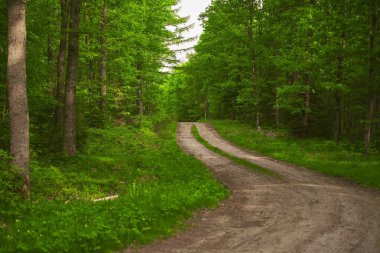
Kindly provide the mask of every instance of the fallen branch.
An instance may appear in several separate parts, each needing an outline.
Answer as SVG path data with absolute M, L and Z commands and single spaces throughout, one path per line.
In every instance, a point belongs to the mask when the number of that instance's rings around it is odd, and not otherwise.
M 105 198 L 94 199 L 94 202 L 105 201 L 114 200 L 120 197 L 118 196 L 120 195 L 113 195 L 115 196 L 103 197 Z

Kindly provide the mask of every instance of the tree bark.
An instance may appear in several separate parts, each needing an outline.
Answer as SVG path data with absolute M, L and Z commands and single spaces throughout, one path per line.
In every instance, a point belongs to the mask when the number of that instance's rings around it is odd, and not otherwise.
M 276 127 L 279 128 L 280 126 L 280 113 L 279 104 L 279 100 L 277 92 L 277 89 L 276 91 L 275 106 L 275 119 Z
M 377 0 L 373 0 L 370 7 L 371 19 L 371 24 L 370 45 L 369 52 L 370 56 L 369 77 L 370 82 L 369 89 L 369 104 L 368 109 L 367 120 L 364 133 L 365 154 L 367 157 L 370 153 L 373 123 L 375 107 L 376 105 L 376 78 L 377 70 L 376 49 L 377 51 L 376 45 L 378 25 L 378 5 Z
M 340 141 L 342 130 L 342 97 L 341 92 L 342 91 L 338 90 L 335 93 L 335 110 L 334 131 L 334 139 L 336 144 L 338 145 Z M 340 55 L 337 60 L 338 60 L 337 82 L 337 84 L 342 84 L 343 80 L 343 61 L 344 59 L 342 55 Z
M 255 1 L 253 0 L 249 0 L 248 3 L 248 10 L 249 14 L 248 21 L 248 37 L 250 49 L 252 64 L 253 64 L 252 69 L 252 79 L 254 94 L 256 102 L 255 110 L 256 118 L 256 127 L 259 128 L 260 126 L 260 121 L 259 98 L 260 95 L 257 83 L 257 74 L 256 57 L 256 53 L 254 47 L 254 35 L 253 30 L 254 16 L 254 9 Z
M 100 109 L 103 114 L 105 111 L 106 103 L 107 87 L 106 83 L 107 75 L 107 51 L 106 34 L 107 20 L 108 10 L 107 3 L 104 3 L 104 5 L 102 15 L 102 20 L 101 29 L 102 33 L 100 41 L 101 47 L 100 72 L 101 90 Z
M 56 95 L 56 99 L 57 103 L 55 111 L 55 125 L 58 130 L 59 134 L 62 135 L 63 124 L 64 118 L 64 98 L 65 76 L 66 61 L 67 47 L 67 32 L 69 20 L 69 0 L 61 0 L 61 26 L 60 43 L 58 56 L 57 63 L 57 78 Z
M 139 115 L 142 116 L 143 116 L 143 85 L 142 71 L 142 64 L 140 63 L 137 64 L 138 78 L 137 76 L 138 84 L 138 101 Z
M 304 129 L 308 128 L 309 124 L 309 120 L 310 104 L 310 94 L 311 80 L 309 75 L 307 75 L 306 79 L 306 83 L 307 87 L 304 98 L 304 109 L 303 122 L 303 126 L 306 128 Z
M 47 37 L 47 61 L 49 65 L 49 67 L 53 65 L 54 64 L 53 53 L 53 40 L 52 35 L 49 31 L 49 33 Z M 54 75 L 52 75 L 50 70 L 48 67 L 48 74 L 47 72 L 48 80 L 46 80 L 50 83 L 51 82 L 54 80 Z
M 204 116 L 205 120 L 208 120 L 209 117 L 207 116 L 209 115 L 208 108 L 209 110 L 208 106 L 209 108 L 208 104 L 208 100 L 206 96 L 205 95 L 204 102 Z M 234 116 L 233 117 L 234 119 Z
M 26 79 L 26 26 L 25 21 L 26 17 L 25 0 L 8 0 L 8 52 L 7 73 L 8 93 L 10 128 L 10 154 L 12 158 L 11 163 L 19 170 L 23 180 L 23 185 L 21 191 L 22 194 L 27 197 L 30 195 L 30 178 L 29 165 L 30 161 L 29 140 L 29 122 L 27 96 Z
M 76 142 L 76 87 L 78 75 L 79 44 L 79 36 L 80 14 L 80 0 L 71 0 L 70 21 L 70 31 L 68 45 L 68 58 L 66 80 L 65 106 L 64 108 L 65 112 L 64 133 L 63 150 L 69 155 L 75 155 L 77 151 Z
M 342 112 L 341 108 L 342 104 L 341 93 L 340 91 L 336 91 L 335 94 L 335 111 L 334 130 L 334 140 L 337 146 L 339 144 L 341 138 L 342 128 Z

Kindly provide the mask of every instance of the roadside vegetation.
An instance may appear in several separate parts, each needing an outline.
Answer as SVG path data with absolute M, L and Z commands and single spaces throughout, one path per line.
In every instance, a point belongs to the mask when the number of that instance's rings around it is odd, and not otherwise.
M 192 133 L 195 138 L 203 145 L 208 149 L 232 161 L 238 164 L 257 172 L 276 178 L 279 179 L 282 177 L 280 175 L 268 169 L 264 168 L 245 160 L 226 153 L 218 148 L 213 146 L 200 136 L 199 132 L 195 124 L 192 128 Z
M 159 134 L 154 133 L 150 122 L 143 122 L 142 127 L 113 127 L 106 129 L 89 129 L 86 143 L 83 151 L 74 158 L 60 155 L 42 157 L 31 165 L 32 196 L 30 201 L 21 201 L 12 191 L 13 183 L 7 179 L 14 180 L 6 163 L 1 164 L 1 183 L 0 190 L 1 196 L 0 219 L 0 252 L 102 252 L 119 249 L 135 244 L 145 244 L 159 238 L 167 237 L 187 225 L 185 219 L 190 217 L 193 211 L 203 208 L 216 207 L 219 201 L 227 197 L 228 193 L 226 189 L 213 179 L 212 174 L 197 160 L 183 153 L 177 145 L 175 136 L 176 126 L 174 122 L 161 125 L 155 128 Z M 94 202 L 94 200 L 111 196 L 118 196 L 115 200 Z
M 325 174 L 344 178 L 359 184 L 376 188 L 380 188 L 380 156 L 376 154 L 367 159 L 360 148 L 348 142 L 341 142 L 338 147 L 334 141 L 315 138 L 306 139 L 293 137 L 285 131 L 270 131 L 264 130 L 258 131 L 253 127 L 247 124 L 243 124 L 236 121 L 225 121 L 213 120 L 211 122 L 219 134 L 224 138 L 234 144 L 249 150 L 253 150 L 267 156 L 280 160 L 321 172 Z

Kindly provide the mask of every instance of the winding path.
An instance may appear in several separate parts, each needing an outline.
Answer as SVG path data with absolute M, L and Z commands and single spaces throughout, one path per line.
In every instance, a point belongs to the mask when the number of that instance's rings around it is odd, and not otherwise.
M 264 252 L 314 252 L 347 252 L 380 253 L 380 192 L 357 186 L 344 181 L 326 176 L 252 153 L 239 148 L 222 139 L 210 125 L 202 123 L 179 123 L 178 132 L 178 142 L 185 151 L 200 160 L 210 168 L 221 182 L 233 192 L 230 199 L 222 203 L 218 209 L 211 211 L 202 211 L 194 220 L 194 225 L 189 229 L 180 233 L 174 237 L 147 246 L 136 251 L 142 253 L 174 252 L 187 253 L 216 253 L 245 252 L 249 253 Z M 280 179 L 275 179 L 249 170 L 233 163 L 227 159 L 210 151 L 197 141 L 191 134 L 191 127 L 195 124 L 198 128 L 200 135 L 212 145 L 230 154 L 275 171 L 284 177 Z

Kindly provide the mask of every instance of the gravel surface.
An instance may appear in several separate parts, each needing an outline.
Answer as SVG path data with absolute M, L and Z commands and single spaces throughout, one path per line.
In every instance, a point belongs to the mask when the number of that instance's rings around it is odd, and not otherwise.
M 217 179 L 232 191 L 231 198 L 222 203 L 219 208 L 211 211 L 202 211 L 193 218 L 191 228 L 181 232 L 173 237 L 139 249 L 129 249 L 124 252 L 156 253 L 163 252 L 200 253 L 255 252 L 303 252 L 347 252 L 380 253 L 380 192 L 355 185 L 342 180 L 322 175 L 318 173 L 258 155 L 239 148 L 222 139 L 210 125 L 203 123 L 179 123 L 178 130 L 178 142 L 185 151 L 200 160 L 213 171 Z M 244 168 L 208 150 L 191 135 L 191 127 L 195 124 L 198 128 L 200 135 L 212 145 L 230 154 L 274 171 L 283 176 L 283 179 L 275 179 Z

